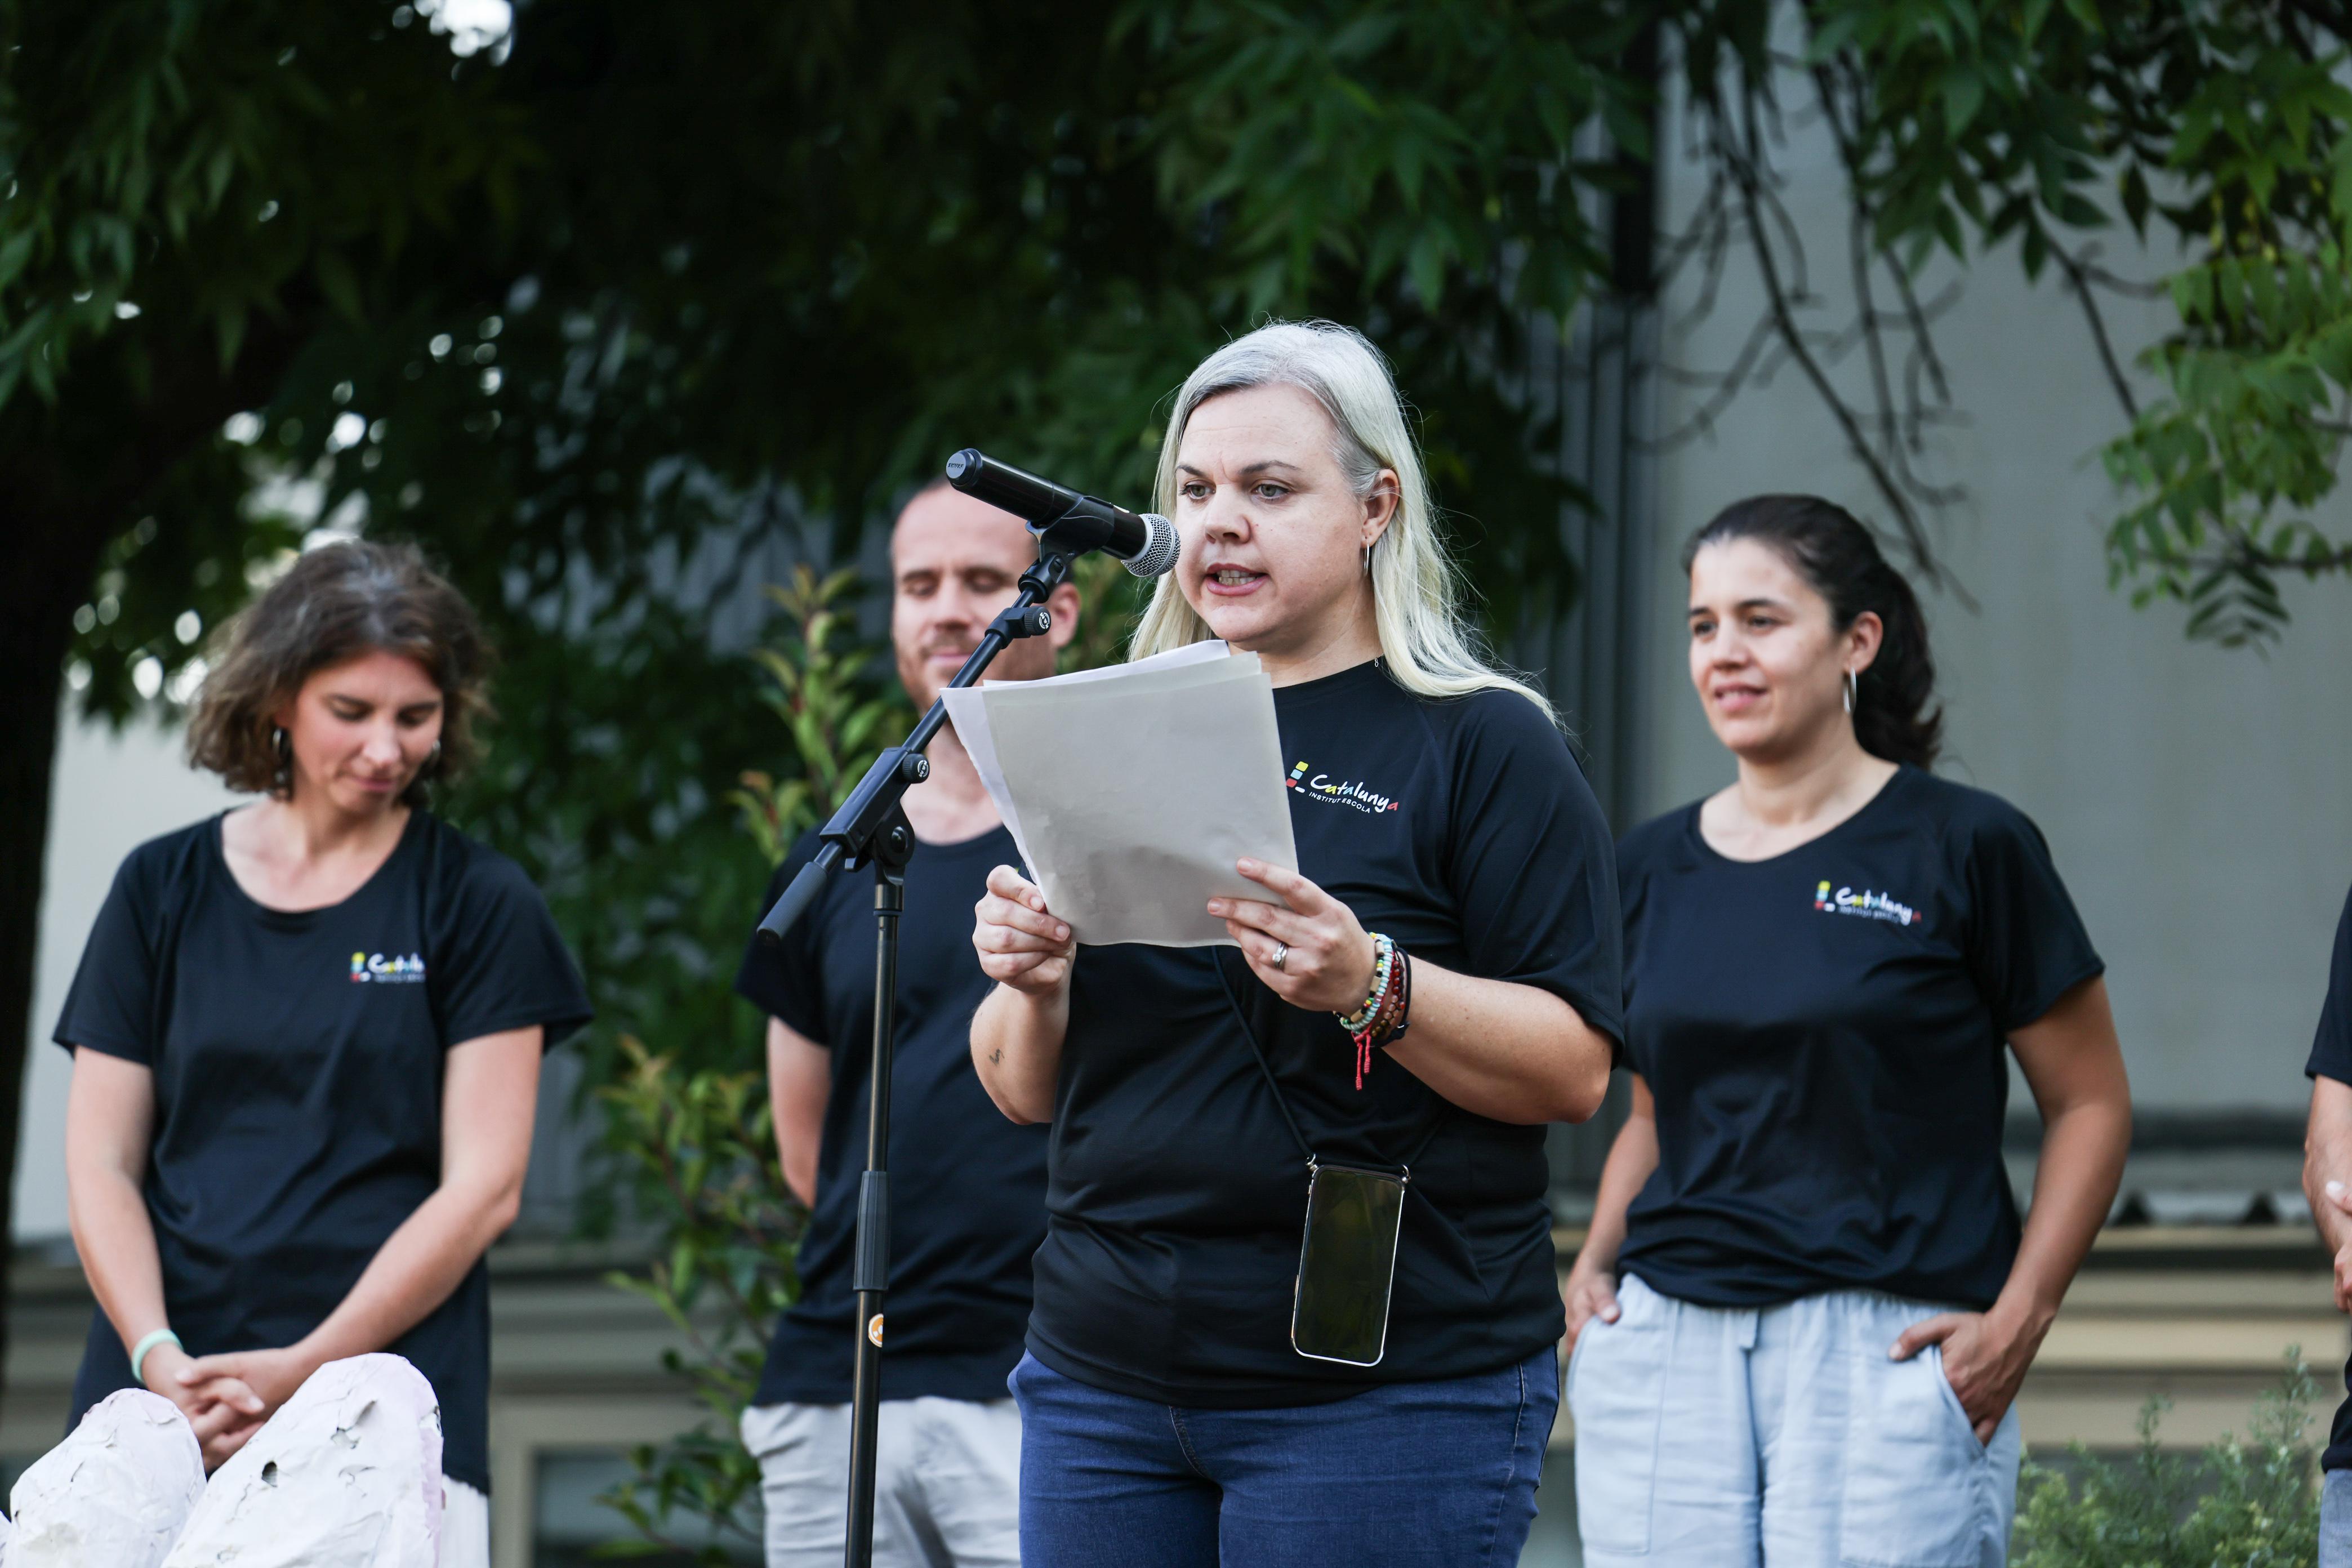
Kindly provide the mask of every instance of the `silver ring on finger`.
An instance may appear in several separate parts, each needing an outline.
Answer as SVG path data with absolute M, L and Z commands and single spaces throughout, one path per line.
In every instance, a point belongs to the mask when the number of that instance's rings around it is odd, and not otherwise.
M 1277 971 L 1283 971 L 1289 950 L 1286 943 L 1277 941 L 1270 958 L 1271 967 Z

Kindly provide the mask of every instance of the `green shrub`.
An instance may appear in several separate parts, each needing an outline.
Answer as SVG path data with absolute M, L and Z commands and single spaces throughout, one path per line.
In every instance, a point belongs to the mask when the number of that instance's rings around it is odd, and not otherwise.
M 2170 1401 L 2153 1397 L 2138 1416 L 2138 1450 L 2126 1462 L 2101 1459 L 2077 1442 L 2065 1471 L 2030 1462 L 2024 1469 L 2010 1560 L 2021 1568 L 2308 1568 L 2315 1560 L 2318 1520 L 2315 1457 L 2305 1436 L 2317 1396 L 2316 1384 L 2296 1348 L 2290 1350 L 2281 1384 L 2257 1400 L 2247 1440 L 2229 1435 L 2195 1456 L 2167 1452 L 2158 1446 L 2158 1425 Z
M 632 1037 L 619 1042 L 625 1068 L 619 1081 L 599 1090 L 614 1123 L 607 1142 L 627 1163 L 643 1205 L 664 1215 L 667 1247 L 641 1274 L 614 1273 L 610 1282 L 654 1301 L 680 1333 L 687 1348 L 664 1351 L 664 1368 L 687 1382 L 707 1418 L 671 1441 L 633 1450 L 634 1478 L 602 1499 L 638 1531 L 641 1539 L 615 1542 L 606 1553 L 690 1552 L 708 1563 L 730 1563 L 726 1542 L 756 1549 L 750 1503 L 758 1495 L 759 1469 L 736 1436 L 736 1425 L 761 1376 L 768 1326 L 799 1294 L 793 1259 L 806 1215 L 780 1182 L 762 1072 L 681 1071 Z
M 694 1067 L 625 1037 L 615 1079 L 598 1091 L 607 1113 L 606 1144 L 626 1178 L 636 1215 L 659 1229 L 656 1258 L 641 1273 L 611 1275 L 612 1283 L 654 1301 L 684 1339 L 686 1348 L 664 1352 L 664 1367 L 686 1383 L 707 1415 L 696 1426 L 667 1442 L 632 1450 L 633 1478 L 603 1497 L 638 1533 L 601 1549 L 608 1556 L 679 1553 L 715 1566 L 759 1557 L 755 1505 L 760 1472 L 737 1436 L 737 1423 L 756 1387 L 774 1318 L 798 1298 L 795 1255 L 807 1214 L 782 1184 L 761 1059 Z M 743 855 L 779 863 L 801 832 L 820 820 L 910 721 L 873 650 L 839 647 L 855 577 L 845 571 L 822 579 L 803 566 L 788 587 L 771 589 L 791 627 L 781 646 L 753 655 L 770 682 L 763 699 L 782 722 L 787 765 L 777 773 L 744 773 L 732 795 L 746 835 Z

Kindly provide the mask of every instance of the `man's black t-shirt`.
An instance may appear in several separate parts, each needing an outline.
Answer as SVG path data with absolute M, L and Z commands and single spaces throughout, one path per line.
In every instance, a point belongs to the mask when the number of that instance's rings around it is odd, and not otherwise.
M 1333 1016 L 1284 1004 L 1232 952 L 1121 945 L 1081 948 L 1076 963 L 1052 1133 L 1047 1237 L 1037 1256 L 1029 1350 L 1060 1373 L 1107 1390 L 1181 1405 L 1240 1408 L 1320 1404 L 1381 1383 L 1461 1377 L 1516 1363 L 1561 1335 L 1542 1126 L 1505 1125 L 1453 1107 L 1394 1061 L 1378 1057 L 1359 1092 L 1352 1042 Z M 1457 973 L 1537 986 L 1565 998 L 1595 1030 L 1619 1035 L 1619 915 L 1606 825 L 1560 734 L 1533 704 L 1508 691 L 1432 700 L 1402 690 L 1377 662 L 1274 692 L 1300 872 L 1417 958 Z M 1243 1010 L 1318 1158 L 1410 1166 L 1385 1359 L 1370 1370 L 1303 1358 L 1289 1345 L 1289 1321 L 1307 1187 L 1307 1167 L 1236 1018 Z
M 2327 1077 L 2339 1082 L 2352 1084 L 2352 898 L 2348 898 L 2336 931 L 2328 987 L 2314 1044 L 2305 1069 L 2307 1077 Z M 2347 1399 L 2336 1412 L 2330 1442 L 2323 1456 L 2323 1469 L 2352 1469 L 2352 1361 L 2347 1363 Z
M 973 912 L 992 867 L 1020 862 L 1010 834 L 1001 827 L 957 845 L 918 843 L 908 868 L 900 935 L 890 1107 L 890 1266 L 883 1397 L 1004 1400 L 1030 1307 L 1030 1260 L 1045 1233 L 1045 1129 L 1011 1123 L 988 1098 L 970 1060 L 970 1020 L 990 987 L 971 944 Z M 832 1082 L 823 1124 L 815 1205 L 798 1253 L 801 1300 L 779 1319 L 754 1403 L 846 1404 L 852 1397 L 855 1304 L 851 1283 L 858 1192 L 868 1116 L 876 942 L 872 877 L 837 873 L 783 942 L 772 949 L 754 937 L 739 971 L 738 992 L 831 1054 Z M 818 847 L 814 833 L 798 845 L 769 889 L 770 902 Z
M 587 996 L 540 895 L 514 863 L 419 810 L 383 867 L 341 904 L 294 913 L 262 907 L 238 887 L 223 857 L 218 816 L 142 845 L 125 860 L 95 923 L 55 1032 L 55 1040 L 151 1068 L 156 1114 L 144 1189 L 161 1263 L 169 1323 L 192 1355 L 291 1346 L 331 1313 L 391 1235 L 440 1184 L 444 1052 L 482 1036 L 539 1025 L 551 1046 L 589 1019 Z M 445 1302 L 389 1347 L 425 1373 L 440 1401 L 447 1476 L 488 1490 L 488 1276 L 478 1261 Z M 122 1339 L 101 1311 L 95 1313 L 74 1392 L 72 1422 L 107 1394 L 134 1385 Z
M 1707 1306 L 1757 1307 L 1847 1288 L 1983 1309 L 2000 1293 L 2016 1252 L 2020 1222 L 2000 1155 L 2007 1094 L 2006 1038 L 2103 969 L 2034 825 L 1999 797 L 1905 766 L 1853 817 L 1801 847 L 1759 862 L 1731 861 L 1704 843 L 1696 803 L 1635 829 L 1619 846 L 1619 879 L 1626 914 L 1627 1057 L 1655 1097 L 1660 1163 L 1631 1206 L 1620 1265 L 1664 1295 Z

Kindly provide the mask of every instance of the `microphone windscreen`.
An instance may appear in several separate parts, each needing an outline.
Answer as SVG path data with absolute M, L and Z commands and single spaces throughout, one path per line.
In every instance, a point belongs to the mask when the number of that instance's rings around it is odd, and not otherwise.
M 1160 576 L 1175 567 L 1181 552 L 1181 542 L 1175 526 L 1168 518 L 1155 513 L 1144 513 L 1139 516 L 1148 531 L 1147 542 L 1143 549 L 1124 563 L 1129 572 L 1139 577 L 1150 578 Z

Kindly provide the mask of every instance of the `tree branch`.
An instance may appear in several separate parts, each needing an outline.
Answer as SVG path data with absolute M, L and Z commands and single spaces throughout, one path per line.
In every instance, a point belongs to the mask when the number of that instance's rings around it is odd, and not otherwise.
M 2139 415 L 2138 404 L 2115 353 L 2101 310 L 2093 296 L 2084 263 L 2068 253 L 2063 247 L 2053 246 L 2049 248 L 2080 300 L 2102 363 L 2116 394 L 2130 420 L 2137 424 Z
M 1795 319 L 1794 303 L 1773 247 L 1765 209 L 1773 205 L 1763 186 L 1760 142 L 1752 100 L 1743 100 L 1743 125 L 1735 131 L 1719 92 L 1709 90 L 1700 101 L 1714 132 L 1709 139 L 1735 192 L 1755 254 L 1767 303 L 1767 314 L 1777 331 L 1782 349 L 1798 365 L 1843 434 L 1850 451 L 1860 461 L 1894 517 L 1907 556 L 1923 577 L 1973 606 L 1973 602 L 1942 565 L 1900 476 L 1882 458 L 1854 410 L 1848 405 L 1809 345 L 1808 335 Z M 1939 492 L 1927 498 L 1936 505 Z

